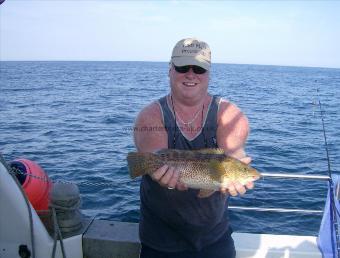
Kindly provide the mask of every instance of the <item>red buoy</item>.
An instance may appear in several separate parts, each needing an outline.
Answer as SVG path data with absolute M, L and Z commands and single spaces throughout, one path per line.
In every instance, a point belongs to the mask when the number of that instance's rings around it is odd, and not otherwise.
M 16 170 L 19 170 L 20 173 L 17 173 L 16 175 L 24 190 L 30 202 L 36 211 L 43 210 L 48 210 L 49 196 L 49 192 L 51 187 L 51 183 L 47 175 L 43 169 L 36 163 L 30 160 L 26 159 L 16 159 L 10 163 L 10 166 Z

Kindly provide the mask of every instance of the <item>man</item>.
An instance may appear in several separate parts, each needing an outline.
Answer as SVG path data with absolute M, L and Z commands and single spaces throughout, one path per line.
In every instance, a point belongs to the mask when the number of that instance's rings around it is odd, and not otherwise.
M 246 156 L 244 149 L 249 130 L 247 119 L 235 105 L 218 97 L 208 94 L 209 73 L 211 65 L 211 52 L 207 43 L 193 38 L 180 40 L 175 46 L 172 53 L 169 71 L 170 85 L 170 94 L 146 106 L 139 114 L 135 123 L 134 141 L 139 152 L 153 152 L 163 148 L 186 149 L 223 148 L 226 154 L 234 157 L 246 163 L 250 163 L 250 158 Z M 235 250 L 227 215 L 228 196 L 242 194 L 253 187 L 252 182 L 245 186 L 238 183 L 233 183 L 205 198 L 198 198 L 198 190 L 188 188 L 178 181 L 180 172 L 173 167 L 165 165 L 153 173 L 152 178 L 147 175 L 142 178 L 140 193 L 141 197 L 140 237 L 142 245 L 140 257 L 145 258 L 211 258 L 230 258 L 235 257 Z M 142 130 L 142 128 L 153 128 L 156 130 Z

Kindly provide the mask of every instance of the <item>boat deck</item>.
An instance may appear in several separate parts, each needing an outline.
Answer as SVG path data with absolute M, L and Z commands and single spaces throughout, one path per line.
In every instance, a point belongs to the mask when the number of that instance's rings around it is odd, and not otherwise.
M 117 222 L 105 220 L 94 220 L 85 233 L 83 237 L 83 251 L 84 257 L 89 258 L 115 257 L 124 258 L 139 258 L 140 243 L 138 235 L 138 223 Z M 233 235 L 238 258 L 248 257 L 259 258 L 286 258 L 290 257 L 295 258 L 321 258 L 322 256 L 317 246 L 316 237 L 310 236 L 277 235 L 267 234 L 261 234 L 239 233 L 235 232 Z

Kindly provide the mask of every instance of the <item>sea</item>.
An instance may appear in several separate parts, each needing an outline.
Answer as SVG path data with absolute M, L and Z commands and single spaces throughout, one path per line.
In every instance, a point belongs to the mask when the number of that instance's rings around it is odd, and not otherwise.
M 131 180 L 128 175 L 126 157 L 128 152 L 135 151 L 132 135 L 135 117 L 145 105 L 169 93 L 168 62 L 133 62 L 9 61 L 1 61 L 0 69 L 0 152 L 8 162 L 22 157 L 38 163 L 53 181 L 65 181 L 77 184 L 81 194 L 82 204 L 81 209 L 84 217 L 129 222 L 139 222 L 139 179 Z M 209 92 L 214 95 L 218 95 L 236 104 L 248 117 L 251 130 L 246 147 L 247 155 L 253 158 L 252 165 L 260 171 L 268 173 L 286 173 L 310 175 L 328 175 L 328 163 L 326 154 L 322 118 L 325 125 L 331 172 L 337 175 L 340 171 L 340 69 L 259 65 L 223 64 L 212 64 Z M 235 206 L 286 209 L 323 210 L 327 193 L 328 181 L 296 179 L 277 179 L 265 177 L 256 182 L 254 188 L 241 197 L 230 197 L 230 205 Z M 228 211 L 233 231 L 240 232 L 305 235 L 318 235 L 322 215 L 292 212 L 257 211 L 233 210 Z

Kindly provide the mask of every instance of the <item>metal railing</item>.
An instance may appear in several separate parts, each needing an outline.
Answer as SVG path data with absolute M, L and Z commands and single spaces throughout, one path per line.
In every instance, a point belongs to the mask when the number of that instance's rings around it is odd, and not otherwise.
M 232 206 L 227 207 L 231 210 L 241 210 L 250 211 L 269 212 L 290 213 L 316 214 L 323 214 L 323 210 L 318 210 L 296 209 L 281 208 L 263 207 L 256 207 L 236 206 Z M 271 178 L 292 179 L 312 180 L 323 181 L 329 181 L 332 179 L 328 176 L 322 175 L 308 175 L 302 174 L 280 173 L 276 173 L 264 172 L 262 173 L 261 174 L 262 178 Z M 339 187 L 338 185 L 338 189 L 340 189 L 340 185 Z M 340 196 L 340 190 L 338 192 Z M 340 197 L 339 195 L 338 198 Z

